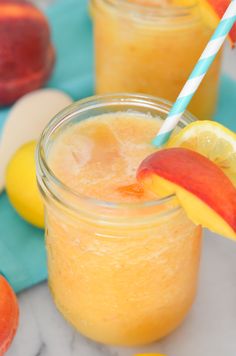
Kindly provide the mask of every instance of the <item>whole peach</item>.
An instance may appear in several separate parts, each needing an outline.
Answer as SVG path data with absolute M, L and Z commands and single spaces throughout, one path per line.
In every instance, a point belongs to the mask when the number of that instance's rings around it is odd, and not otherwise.
M 47 19 L 40 10 L 26 0 L 0 0 L 0 105 L 9 105 L 25 94 L 42 86 L 48 80 L 53 68 L 55 60 L 55 52 L 51 41 L 50 30 Z

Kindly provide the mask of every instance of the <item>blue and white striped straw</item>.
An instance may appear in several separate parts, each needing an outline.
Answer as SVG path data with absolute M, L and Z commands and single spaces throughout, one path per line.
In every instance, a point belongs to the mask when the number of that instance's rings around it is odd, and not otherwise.
M 218 26 L 206 47 L 194 69 L 172 108 L 169 113 L 168 116 L 157 135 L 153 141 L 153 144 L 158 147 L 163 146 L 168 140 L 195 93 L 202 81 L 220 49 L 236 20 L 236 0 L 233 0 L 228 7 Z

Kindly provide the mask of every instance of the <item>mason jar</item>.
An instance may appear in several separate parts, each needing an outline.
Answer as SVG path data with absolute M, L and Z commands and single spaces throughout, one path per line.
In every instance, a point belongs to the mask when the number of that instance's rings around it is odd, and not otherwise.
M 96 69 L 96 90 L 97 94 L 124 92 L 149 94 L 167 99 L 174 102 L 194 67 L 208 41 L 213 31 L 203 13 L 198 0 L 179 0 L 176 5 L 167 4 L 161 8 L 158 1 L 126 0 L 91 0 L 91 10 L 94 26 L 95 57 Z M 200 87 L 190 103 L 189 110 L 199 119 L 212 119 L 216 108 L 221 64 L 221 53 L 215 60 Z
M 63 171 L 60 175 L 56 174 L 55 161 L 59 164 L 64 161 L 64 152 L 60 150 L 51 154 L 66 132 L 67 145 L 72 144 L 69 134 L 76 134 L 80 126 L 90 120 L 102 121 L 103 115 L 117 116 L 123 113 L 130 115 L 139 115 L 147 128 L 151 118 L 163 122 L 170 108 L 170 104 L 163 100 L 146 96 L 122 94 L 93 97 L 77 102 L 58 114 L 49 124 L 44 131 L 38 146 L 37 157 L 37 178 L 45 206 L 46 241 L 48 264 L 49 284 L 55 304 L 64 317 L 82 334 L 98 342 L 117 345 L 137 345 L 149 343 L 164 337 L 181 323 L 192 305 L 196 293 L 201 245 L 201 228 L 190 221 L 174 195 L 160 199 L 156 197 L 148 201 L 122 201 L 122 203 L 102 200 L 75 190 L 73 180 L 67 178 L 76 167 L 76 162 L 71 161 L 66 165 L 62 164 Z M 179 124 L 179 128 L 183 127 L 194 119 L 187 111 Z M 81 138 L 73 135 L 73 144 Z M 100 189 L 107 190 L 107 186 L 100 185 Z

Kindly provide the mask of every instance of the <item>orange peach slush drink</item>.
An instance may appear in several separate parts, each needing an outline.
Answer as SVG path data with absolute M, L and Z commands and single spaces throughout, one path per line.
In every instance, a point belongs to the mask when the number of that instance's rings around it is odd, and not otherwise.
M 94 26 L 95 55 L 96 63 L 96 90 L 98 94 L 118 92 L 127 92 L 146 93 L 174 101 L 185 83 L 199 57 L 207 43 L 213 31 L 210 22 L 203 12 L 197 0 L 168 0 L 153 1 L 137 0 L 91 0 L 91 7 Z M 221 55 L 219 54 L 213 64 L 199 90 L 194 97 L 189 107 L 189 111 L 193 113 L 198 119 L 208 119 L 212 118 L 216 107 L 220 69 Z
M 44 198 L 46 210 L 46 241 L 48 257 L 49 283 L 56 305 L 65 318 L 79 331 L 90 338 L 103 343 L 123 345 L 132 345 L 149 343 L 166 335 L 180 324 L 192 304 L 196 291 L 201 239 L 201 228 L 192 223 L 178 204 L 174 196 L 160 200 L 152 193 L 144 192 L 136 180 L 136 172 L 141 161 L 155 150 L 151 143 L 169 109 L 169 105 L 157 99 L 134 96 L 110 96 L 90 99 L 78 103 L 59 115 L 46 130 L 41 141 L 38 174 L 38 179 Z M 192 119 L 186 113 L 182 126 Z

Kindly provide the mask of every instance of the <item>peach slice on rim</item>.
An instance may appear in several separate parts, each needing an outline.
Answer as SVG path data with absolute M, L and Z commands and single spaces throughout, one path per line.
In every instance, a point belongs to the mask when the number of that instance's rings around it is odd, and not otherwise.
M 201 154 L 185 148 L 170 148 L 168 149 L 160 150 L 149 156 L 142 162 L 138 170 L 137 175 L 138 181 L 142 183 L 145 188 L 151 190 L 159 196 L 163 197 L 172 194 L 176 194 L 180 204 L 184 209 L 189 218 L 195 223 L 206 227 L 215 232 L 229 238 L 236 239 L 236 189 L 230 180 L 219 167 Z

